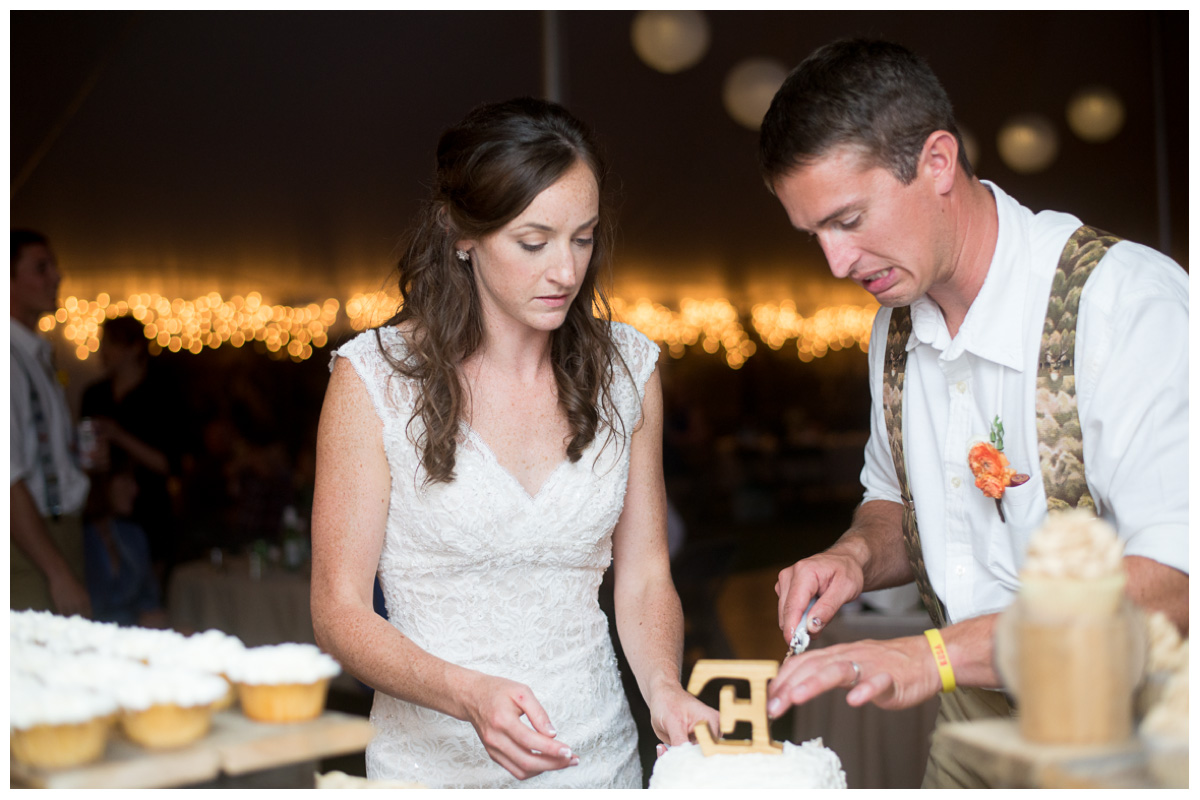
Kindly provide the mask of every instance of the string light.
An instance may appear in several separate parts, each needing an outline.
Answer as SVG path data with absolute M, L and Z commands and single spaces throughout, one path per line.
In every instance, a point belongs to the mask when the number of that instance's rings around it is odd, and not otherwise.
M 686 347 L 699 343 L 706 353 L 714 354 L 724 348 L 726 364 L 735 369 L 740 368 L 755 351 L 756 345 L 751 341 L 740 323 L 740 314 L 734 305 L 724 298 L 701 300 L 683 298 L 678 313 L 642 297 L 631 305 L 620 298 L 611 298 L 611 304 L 614 318 L 632 325 L 651 339 L 664 343 L 672 357 L 679 358 L 684 355 Z
M 336 321 L 340 305 L 336 298 L 299 307 L 265 304 L 258 291 L 224 300 L 216 291 L 191 300 L 170 299 L 158 294 L 140 293 L 116 302 L 103 292 L 92 302 L 69 296 L 55 314 L 42 317 L 38 327 L 46 333 L 61 325 L 63 338 L 75 346 L 75 356 L 84 361 L 99 348 L 100 327 L 105 320 L 128 315 L 142 322 L 151 353 L 186 351 L 197 355 L 206 347 L 215 349 L 227 343 L 236 348 L 251 342 L 260 342 L 270 357 L 302 361 L 310 357 L 315 349 L 328 344 L 328 330 Z
M 381 325 L 393 316 L 399 310 L 401 303 L 400 299 L 397 295 L 384 291 L 376 291 L 371 293 L 356 293 L 346 302 L 346 312 L 353 330 L 360 331 Z
M 329 342 L 331 328 L 338 322 L 341 306 L 335 298 L 305 306 L 271 305 L 257 291 L 224 299 L 215 291 L 191 300 L 141 292 L 115 302 L 106 292 L 90 300 L 67 296 L 61 308 L 39 320 L 39 329 L 47 333 L 60 327 L 63 338 L 73 346 L 76 357 L 83 361 L 98 350 L 104 321 L 128 314 L 141 321 L 153 355 L 164 351 L 197 353 L 227 345 L 238 348 L 251 344 L 272 358 L 303 361 Z M 682 358 L 690 347 L 698 347 L 711 355 L 721 353 L 727 366 L 739 370 L 758 348 L 743 325 L 739 309 L 726 298 L 682 299 L 677 311 L 643 297 L 631 302 L 615 296 L 610 300 L 614 319 L 626 322 L 665 347 L 672 358 Z M 791 300 L 777 304 L 759 303 L 751 307 L 750 322 L 760 340 L 775 351 L 794 339 L 799 359 L 805 362 L 854 345 L 866 352 L 877 305 L 838 305 L 821 308 L 809 316 L 800 315 Z M 345 318 L 355 332 L 385 323 L 400 307 L 399 297 L 386 291 L 353 294 L 345 303 Z
M 805 362 L 822 357 L 828 353 L 857 345 L 863 352 L 867 351 L 874 317 L 878 309 L 878 305 L 841 305 L 822 308 L 809 317 L 800 315 L 792 301 L 785 301 L 777 305 L 762 303 L 754 305 L 751 311 L 752 324 L 761 339 L 772 349 L 778 350 L 789 340 L 795 340 L 799 359 Z

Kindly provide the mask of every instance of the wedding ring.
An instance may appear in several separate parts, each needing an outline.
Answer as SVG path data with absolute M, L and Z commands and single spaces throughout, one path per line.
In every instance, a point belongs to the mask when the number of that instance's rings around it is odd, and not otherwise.
M 856 661 L 850 661 L 851 665 L 854 670 L 854 679 L 850 684 L 850 688 L 852 688 L 858 684 L 860 680 L 861 676 L 861 669 L 859 665 Z

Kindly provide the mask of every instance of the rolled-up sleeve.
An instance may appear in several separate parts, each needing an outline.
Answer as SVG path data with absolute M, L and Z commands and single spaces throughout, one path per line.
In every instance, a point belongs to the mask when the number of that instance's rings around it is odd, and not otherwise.
M 1188 573 L 1189 448 L 1188 286 L 1186 272 L 1151 249 L 1125 243 L 1114 246 L 1085 286 L 1078 325 L 1077 370 L 1080 421 L 1083 433 L 1085 473 L 1093 497 L 1114 521 L 1125 546 L 1125 554 L 1143 556 Z

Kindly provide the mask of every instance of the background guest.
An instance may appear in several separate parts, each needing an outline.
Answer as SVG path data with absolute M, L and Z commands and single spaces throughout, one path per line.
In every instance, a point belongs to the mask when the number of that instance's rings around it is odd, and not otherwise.
M 99 354 L 105 369 L 104 378 L 84 391 L 82 402 L 82 416 L 93 420 L 99 445 L 100 460 L 97 471 L 107 470 L 105 454 L 112 460 L 127 456 L 139 489 L 131 517 L 144 531 L 149 541 L 150 555 L 160 588 L 165 587 L 168 571 L 177 558 L 177 529 L 168 481 L 180 474 L 179 450 L 171 418 L 178 394 L 150 368 L 148 346 L 143 324 L 131 315 L 108 320 L 103 324 Z
M 153 571 L 147 534 L 132 517 L 139 488 L 133 465 L 122 454 L 107 472 L 94 477 L 87 508 L 84 537 L 87 588 L 91 601 L 94 620 L 158 628 L 167 627 L 167 615 L 162 605 L 157 577 Z
M 57 262 L 45 236 L 30 230 L 12 230 L 11 234 L 10 299 L 10 608 L 49 610 L 65 615 L 90 613 L 90 603 L 83 582 L 82 512 L 88 492 L 88 476 L 79 468 L 74 450 L 74 425 L 53 363 L 51 344 L 36 333 L 39 317 L 57 308 L 57 291 L 61 280 Z

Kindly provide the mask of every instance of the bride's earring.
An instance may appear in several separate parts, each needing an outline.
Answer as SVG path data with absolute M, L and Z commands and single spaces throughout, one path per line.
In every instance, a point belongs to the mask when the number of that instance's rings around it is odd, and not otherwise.
M 459 261 L 469 263 L 470 261 L 470 256 L 468 252 L 460 249 L 456 251 L 456 256 Z

